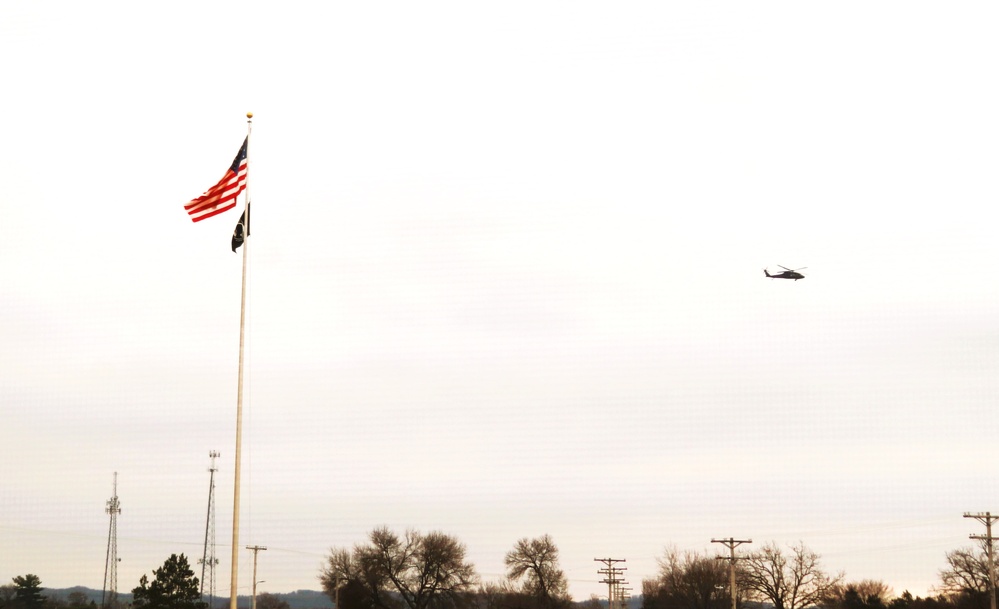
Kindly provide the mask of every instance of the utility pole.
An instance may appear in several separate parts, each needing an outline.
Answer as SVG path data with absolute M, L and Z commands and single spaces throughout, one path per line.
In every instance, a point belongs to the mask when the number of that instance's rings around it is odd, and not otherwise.
M 256 546 L 246 546 L 246 548 L 254 552 L 253 574 L 252 596 L 251 605 L 251 609 L 256 609 L 256 604 L 257 596 L 256 592 L 257 580 L 257 560 L 258 552 L 262 550 L 267 550 L 266 547 L 254 545 Z
M 619 595 L 618 596 L 621 609 L 626 609 L 629 601 L 631 597 L 630 593 L 632 589 L 631 587 L 622 587 L 624 586 L 618 588 Z
M 604 563 L 607 568 L 598 570 L 598 573 L 606 575 L 605 579 L 600 582 L 608 584 L 608 609 L 614 609 L 615 590 L 620 584 L 629 583 L 618 577 L 627 569 L 622 567 L 613 567 L 614 564 L 620 562 L 626 562 L 626 559 L 603 558 L 595 558 L 594 561 Z
M 744 543 L 752 543 L 752 539 L 744 540 L 737 540 L 731 537 L 727 539 L 716 539 L 712 538 L 711 543 L 721 543 L 730 549 L 730 557 L 719 556 L 715 558 L 730 561 L 730 581 L 731 603 L 731 609 L 737 609 L 736 569 L 736 561 L 735 548 Z M 994 606 L 990 609 L 996 609 Z
M 993 538 L 991 532 L 993 522 L 999 519 L 999 515 L 993 515 L 989 512 L 975 514 L 969 513 L 964 514 L 964 518 L 973 518 L 986 525 L 986 534 L 984 537 L 979 535 L 968 535 L 972 539 L 986 541 L 986 549 L 989 575 L 990 589 L 990 609 L 997 609 L 996 602 L 996 589 L 993 548 Z

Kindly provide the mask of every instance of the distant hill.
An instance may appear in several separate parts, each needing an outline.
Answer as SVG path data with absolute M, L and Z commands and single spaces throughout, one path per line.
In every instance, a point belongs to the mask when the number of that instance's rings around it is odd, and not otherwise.
M 288 604 L 291 609 L 333 609 L 333 604 L 325 594 L 319 591 L 300 590 L 288 593 L 269 593 Z M 103 591 L 79 586 L 61 589 L 44 588 L 41 593 L 47 597 L 54 597 L 66 600 L 70 593 L 81 592 L 87 596 L 88 600 L 93 600 L 99 607 L 102 601 Z M 228 597 L 216 597 L 213 609 L 224 609 L 228 607 L 229 601 Z M 237 604 L 241 609 L 249 609 L 251 602 L 250 596 L 238 596 Z M 132 600 L 132 593 L 118 592 L 118 600 L 124 604 L 130 604 Z
M 99 606 L 102 602 L 104 594 L 102 590 L 96 590 L 81 586 L 75 586 L 73 587 L 60 589 L 48 588 L 43 588 L 41 594 L 47 598 L 57 598 L 65 601 L 71 593 L 82 593 L 87 596 L 88 601 L 92 601 Z M 131 603 L 132 597 L 131 593 L 126 594 L 120 593 L 118 595 L 119 600 L 124 603 Z
M 289 593 L 271 593 L 276 597 L 288 603 L 291 609 L 333 609 L 333 603 L 325 593 L 319 591 L 303 590 L 299 590 Z M 238 602 L 241 608 L 244 604 L 242 596 Z M 247 596 L 246 606 L 249 607 L 249 599 Z

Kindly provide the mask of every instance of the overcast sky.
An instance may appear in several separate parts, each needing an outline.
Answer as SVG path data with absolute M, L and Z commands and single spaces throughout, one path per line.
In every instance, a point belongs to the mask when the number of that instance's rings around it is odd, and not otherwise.
M 13 2 L 0 5 L 0 505 L 0 581 L 35 572 L 46 587 L 103 586 L 113 474 L 118 471 L 118 588 L 127 593 L 172 553 L 203 554 L 211 450 L 217 450 L 218 596 L 229 596 L 241 257 L 228 249 L 238 210 L 193 225 L 182 206 L 220 179 L 247 133 L 245 112 L 253 112 L 249 175 L 254 211 L 249 263 L 241 545 L 262 544 L 258 576 L 266 592 L 318 589 L 318 568 L 331 547 L 351 547 L 375 527 L 444 531 L 462 539 L 484 580 L 501 578 L 503 556 L 520 537 L 553 536 L 577 601 L 605 592 L 594 557 L 624 558 L 636 594 L 667 546 L 716 553 L 719 536 L 807 545 L 849 580 L 872 578 L 923 596 L 936 582 L 946 554 L 985 529 L 962 513 L 999 509 L 995 448 L 999 381 L 999 253 L 996 168 L 999 164 L 998 5 L 992 2 L 441 2 L 241 3 Z M 778 266 L 807 267 L 801 282 L 766 279 Z M 242 550 L 240 593 L 250 591 L 252 555 Z

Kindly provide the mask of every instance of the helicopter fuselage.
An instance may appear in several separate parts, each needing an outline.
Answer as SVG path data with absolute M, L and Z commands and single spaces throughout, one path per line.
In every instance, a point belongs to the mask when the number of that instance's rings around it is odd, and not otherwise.
M 765 268 L 765 273 L 768 278 L 785 279 L 792 279 L 796 281 L 799 279 L 803 279 L 804 275 L 795 271 L 786 271 L 775 274 L 770 274 Z

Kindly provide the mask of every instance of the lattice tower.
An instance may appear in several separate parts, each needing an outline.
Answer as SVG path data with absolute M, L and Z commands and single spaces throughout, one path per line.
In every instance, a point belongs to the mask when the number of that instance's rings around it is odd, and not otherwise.
M 210 479 L 205 539 L 203 557 L 199 560 L 202 564 L 201 589 L 201 595 L 204 600 L 206 593 L 206 582 L 207 584 L 207 601 L 210 609 L 213 605 L 215 593 L 215 567 L 219 562 L 216 556 L 215 511 L 215 494 L 214 475 L 217 470 L 216 459 L 221 455 L 216 451 L 210 451 Z
M 117 516 L 121 511 L 119 500 L 117 494 L 117 472 L 114 472 L 113 495 L 106 503 L 106 512 L 110 517 L 104 584 L 101 605 L 103 609 L 114 609 L 118 606 L 117 599 L 117 564 L 119 560 L 117 553 Z

